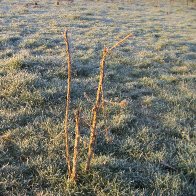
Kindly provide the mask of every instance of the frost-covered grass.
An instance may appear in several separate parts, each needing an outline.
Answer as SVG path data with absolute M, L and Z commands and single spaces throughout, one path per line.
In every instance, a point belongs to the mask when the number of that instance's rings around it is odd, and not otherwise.
M 196 51 L 196 12 L 193 3 L 187 7 L 185 2 L 174 2 L 170 8 L 169 2 L 161 3 L 161 7 L 156 7 L 153 0 L 127 1 L 119 3 L 102 1 L 76 1 L 72 4 L 63 2 L 58 7 L 55 1 L 43 0 L 36 7 L 27 0 L 0 0 L 0 59 L 0 190 L 0 195 L 147 195 L 196 195 L 196 158 L 195 109 Z M 63 122 L 64 118 L 67 70 L 66 65 L 65 48 L 62 33 L 67 26 L 70 33 L 73 64 L 72 97 L 71 106 L 73 110 L 79 104 L 82 109 L 81 132 L 82 137 L 79 160 L 80 164 L 78 184 L 73 187 L 67 180 L 67 172 L 65 160 L 65 152 L 63 136 Z M 103 46 L 112 46 L 117 40 L 131 32 L 135 37 L 130 39 L 115 51 L 107 58 L 105 80 L 105 99 L 115 102 L 127 101 L 126 107 L 122 107 L 118 104 L 106 104 L 107 124 L 111 141 L 107 143 L 104 137 L 105 120 L 100 114 L 98 125 L 98 137 L 95 155 L 92 161 L 92 167 L 89 174 L 84 174 L 84 167 L 86 158 L 90 119 L 92 104 L 84 97 L 84 91 L 94 101 L 98 81 L 99 63 Z M 74 124 L 70 123 L 71 139 L 72 137 Z

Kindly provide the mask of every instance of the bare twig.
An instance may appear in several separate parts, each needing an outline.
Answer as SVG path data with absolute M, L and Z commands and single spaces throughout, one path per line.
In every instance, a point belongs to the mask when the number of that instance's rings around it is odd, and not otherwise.
M 68 71 L 67 88 L 67 94 L 66 107 L 65 116 L 64 129 L 65 143 L 66 153 L 66 158 L 68 170 L 68 174 L 70 178 L 71 175 L 71 164 L 70 160 L 69 145 L 68 127 L 69 121 L 69 107 L 70 101 L 71 85 L 71 59 L 69 47 L 69 43 L 67 33 L 69 31 L 65 30 L 64 33 L 64 39 L 66 47 L 67 63 L 68 67 Z
M 120 45 L 129 38 L 134 36 L 132 35 L 134 34 L 129 34 L 124 38 L 120 40 L 120 41 L 115 44 L 110 48 L 107 50 L 111 51 Z
M 127 36 L 108 49 L 109 48 L 104 47 L 102 57 L 100 64 L 100 72 L 99 83 L 97 91 L 96 100 L 94 107 L 93 105 L 92 114 L 92 120 L 91 125 L 90 138 L 88 150 L 88 154 L 87 161 L 86 165 L 85 170 L 88 171 L 90 167 L 90 162 L 92 158 L 94 151 L 95 144 L 96 138 L 97 132 L 96 134 L 97 117 L 98 111 L 101 105 L 101 102 L 104 103 L 103 87 L 104 77 L 105 61 L 108 53 L 117 47 L 124 42 L 124 41 L 133 36 L 132 34 L 128 34 Z M 104 107 L 104 106 L 105 105 L 101 106 Z
M 78 109 L 75 114 L 75 120 L 76 124 L 75 129 L 75 142 L 74 149 L 73 162 L 73 166 L 72 170 L 71 179 L 72 181 L 76 181 L 77 177 L 77 171 L 78 155 L 79 150 L 80 134 L 80 126 L 79 128 L 80 122 L 80 113 Z
M 106 100 L 104 100 L 104 103 L 111 104 L 113 106 L 121 106 L 119 107 L 123 108 L 127 107 L 128 103 L 129 102 L 125 99 L 119 102 L 117 102 Z
M 92 110 L 92 118 L 91 129 L 89 145 L 88 152 L 88 156 L 85 170 L 88 171 L 90 167 L 90 163 L 92 156 L 94 152 L 94 148 L 96 137 L 96 132 L 97 116 L 98 110 L 100 106 L 102 90 L 103 86 L 104 76 L 104 72 L 105 62 L 108 51 L 109 50 L 105 47 L 103 51 L 101 63 L 100 61 L 100 74 L 99 83 L 97 91 L 96 102 Z

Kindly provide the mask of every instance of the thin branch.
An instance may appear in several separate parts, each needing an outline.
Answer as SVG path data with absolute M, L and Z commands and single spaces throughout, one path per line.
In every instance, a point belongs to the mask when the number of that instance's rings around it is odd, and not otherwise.
M 64 39 L 66 47 L 66 51 L 67 61 L 68 70 L 67 87 L 67 98 L 66 103 L 65 120 L 64 125 L 65 147 L 66 148 L 65 151 L 67 152 L 65 152 L 67 164 L 69 177 L 71 176 L 71 164 L 70 160 L 69 145 L 68 127 L 69 121 L 69 109 L 70 101 L 71 85 L 71 59 L 69 46 L 68 35 L 67 36 L 68 31 L 66 29 L 64 32 Z
M 76 124 L 75 129 L 75 140 L 74 149 L 73 162 L 73 166 L 72 170 L 71 179 L 72 181 L 76 181 L 77 177 L 77 171 L 78 155 L 79 150 L 80 134 L 80 126 L 79 128 L 80 122 L 80 113 L 78 109 L 75 114 L 75 120 Z
M 94 152 L 94 147 L 96 139 L 96 132 L 97 116 L 98 110 L 100 106 L 102 92 L 103 86 L 104 76 L 104 72 L 105 62 L 108 51 L 109 50 L 105 47 L 103 51 L 102 58 L 100 64 L 100 74 L 99 83 L 97 91 L 96 101 L 94 106 L 92 110 L 92 118 L 91 129 L 89 145 L 88 152 L 88 156 L 85 170 L 88 171 L 90 167 L 90 163 L 92 156 Z
M 134 34 L 129 34 L 124 38 L 120 40 L 120 41 L 115 44 L 110 48 L 107 50 L 111 51 L 120 45 L 129 38 L 134 36 L 132 35 Z
M 127 107 L 128 103 L 129 102 L 125 99 L 119 102 L 116 102 L 108 100 L 104 100 L 104 103 L 111 104 L 113 106 L 121 106 L 119 107 L 123 108 Z
M 90 167 L 90 162 L 92 158 L 94 152 L 95 144 L 97 133 L 96 134 L 97 117 L 98 111 L 101 105 L 101 101 L 102 103 L 104 98 L 103 91 L 104 74 L 106 55 L 107 57 L 108 53 L 117 47 L 124 42 L 124 41 L 133 36 L 132 34 L 128 34 L 127 36 L 115 44 L 115 45 L 108 49 L 109 48 L 104 47 L 102 57 L 100 64 L 100 74 L 99 83 L 97 91 L 96 100 L 94 107 L 93 105 L 92 114 L 92 120 L 91 125 L 90 138 L 88 150 L 88 155 L 85 170 L 88 171 Z

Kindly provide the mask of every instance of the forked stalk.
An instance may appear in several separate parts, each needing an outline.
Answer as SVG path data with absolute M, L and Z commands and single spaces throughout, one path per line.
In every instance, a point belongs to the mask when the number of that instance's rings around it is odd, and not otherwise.
M 98 87 L 97 92 L 95 105 L 93 106 L 92 113 L 92 119 L 91 124 L 90 137 L 88 151 L 88 155 L 85 170 L 88 171 L 90 167 L 90 164 L 94 150 L 96 138 L 97 132 L 96 134 L 97 117 L 98 111 L 101 106 L 101 104 L 103 97 L 103 89 L 104 75 L 105 63 L 106 57 L 108 54 L 110 52 L 121 44 L 130 37 L 134 36 L 132 34 L 128 34 L 127 36 L 119 41 L 110 48 L 109 49 L 105 47 L 104 46 L 102 57 L 100 64 L 100 74 Z
M 102 94 L 103 85 L 104 77 L 104 72 L 105 62 L 108 51 L 109 50 L 105 47 L 103 51 L 101 63 L 100 61 L 100 72 L 99 83 L 97 91 L 96 100 L 94 107 L 93 105 L 92 114 L 91 130 L 90 137 L 89 146 L 88 150 L 88 154 L 86 166 L 85 170 L 88 171 L 90 167 L 90 163 L 92 156 L 94 152 L 94 148 L 96 137 L 96 133 L 97 115 L 98 111 L 100 106 Z
M 79 111 L 76 112 L 75 117 L 76 122 L 75 135 L 74 155 L 73 158 L 73 168 L 72 170 L 71 164 L 70 157 L 68 128 L 69 124 L 69 110 L 71 87 L 71 58 L 70 54 L 69 43 L 67 34 L 67 30 L 65 30 L 64 35 L 64 39 L 66 47 L 66 52 L 68 69 L 67 90 L 67 96 L 66 105 L 65 118 L 64 127 L 65 151 L 66 160 L 68 168 L 68 174 L 70 179 L 71 177 L 71 180 L 75 181 L 77 177 L 77 162 L 79 147 L 80 132 L 79 129 Z M 115 48 L 117 47 L 127 39 L 133 35 L 131 33 L 124 38 L 115 44 L 115 45 L 108 49 L 108 48 L 104 47 L 100 64 L 100 69 L 99 82 L 97 91 L 96 100 L 92 110 L 92 118 L 90 132 L 90 137 L 88 151 L 88 155 L 85 170 L 88 171 L 90 167 L 90 162 L 92 158 L 92 156 L 94 152 L 96 137 L 97 133 L 96 132 L 97 118 L 98 112 L 102 104 L 103 109 L 103 113 L 105 113 L 104 110 L 104 101 L 103 88 L 104 76 L 105 62 L 107 54 Z

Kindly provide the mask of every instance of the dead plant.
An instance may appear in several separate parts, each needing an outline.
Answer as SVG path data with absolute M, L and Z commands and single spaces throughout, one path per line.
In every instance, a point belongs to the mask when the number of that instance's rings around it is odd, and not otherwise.
M 70 178 L 71 174 L 71 167 L 69 147 L 69 136 L 68 132 L 69 118 L 69 111 L 71 88 L 71 59 L 69 46 L 68 35 L 67 36 L 68 32 L 66 29 L 64 32 L 64 39 L 66 47 L 67 64 L 68 68 L 68 72 L 67 87 L 67 92 L 66 109 L 65 113 L 64 130 L 65 148 L 65 152 L 67 165 L 68 169 L 68 175 Z
M 85 170 L 88 171 L 90 167 L 90 163 L 92 156 L 94 152 L 94 148 L 96 137 L 96 129 L 97 119 L 97 115 L 100 105 L 101 101 L 102 93 L 104 78 L 104 72 L 105 62 L 108 51 L 109 50 L 105 47 L 103 51 L 102 58 L 100 64 L 100 72 L 99 83 L 97 91 L 96 101 L 94 107 L 93 105 L 92 114 L 92 118 L 91 127 L 90 138 L 88 152 L 88 156 Z
M 88 151 L 88 155 L 85 170 L 88 171 L 90 167 L 90 163 L 92 158 L 92 156 L 94 153 L 95 144 L 97 133 L 96 131 L 97 119 L 98 112 L 101 106 L 104 107 L 104 105 L 100 103 L 105 101 L 102 101 L 104 96 L 103 94 L 104 90 L 103 88 L 104 78 L 104 74 L 105 64 L 106 58 L 109 53 L 110 52 L 121 44 L 126 40 L 132 36 L 133 36 L 132 34 L 128 34 L 127 36 L 119 41 L 110 48 L 109 49 L 105 47 L 104 47 L 100 64 L 100 71 L 99 82 L 97 91 L 96 100 L 92 110 L 92 119 L 91 124 L 90 137 Z M 108 132 L 108 130 L 106 129 L 107 130 L 106 135 Z
M 78 157 L 79 150 L 80 136 L 80 112 L 78 109 L 75 113 L 75 124 L 76 122 L 75 131 L 75 139 L 74 150 L 73 161 L 73 165 L 71 177 L 71 181 L 75 182 L 77 178 L 77 173 Z
M 68 169 L 68 176 L 72 179 L 70 180 L 75 182 L 77 177 L 77 162 L 79 147 L 80 134 L 79 125 L 79 110 L 76 112 L 75 117 L 76 124 L 75 131 L 75 143 L 74 147 L 73 164 L 73 168 L 72 168 L 70 159 L 69 140 L 68 130 L 69 122 L 69 112 L 70 104 L 71 82 L 71 58 L 67 33 L 66 29 L 64 33 L 64 37 L 66 48 L 66 52 L 68 69 L 67 90 L 66 110 L 65 113 L 64 134 L 66 152 L 65 152 Z M 114 49 L 117 47 L 130 37 L 132 36 L 132 34 L 128 34 L 125 38 L 122 39 L 111 47 L 111 48 L 104 47 L 100 64 L 100 67 L 99 82 L 96 96 L 96 100 L 94 105 L 92 109 L 92 116 L 90 130 L 90 136 L 88 148 L 88 155 L 85 170 L 88 171 L 90 167 L 90 163 L 93 155 L 94 154 L 95 144 L 97 133 L 96 129 L 97 121 L 97 117 L 99 110 L 102 106 L 103 113 L 105 116 L 104 101 L 104 91 L 103 87 L 104 79 L 104 75 L 105 63 L 107 55 Z M 106 128 L 106 133 L 108 133 L 108 128 Z

